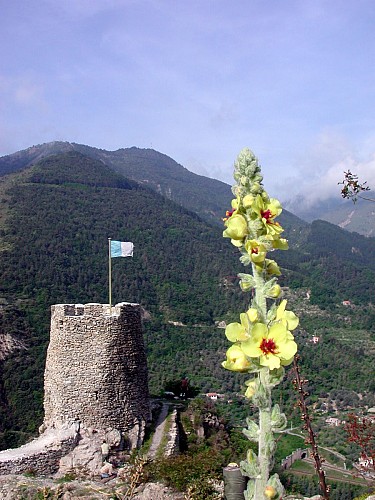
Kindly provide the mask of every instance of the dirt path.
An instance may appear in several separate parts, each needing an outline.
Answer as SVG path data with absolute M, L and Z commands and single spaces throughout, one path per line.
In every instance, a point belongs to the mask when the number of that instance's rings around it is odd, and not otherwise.
M 163 403 L 163 404 L 157 423 L 155 431 L 150 448 L 147 455 L 149 459 L 154 459 L 158 449 L 161 443 L 162 438 L 163 438 L 166 421 L 166 418 L 168 414 L 169 406 L 167 403 Z

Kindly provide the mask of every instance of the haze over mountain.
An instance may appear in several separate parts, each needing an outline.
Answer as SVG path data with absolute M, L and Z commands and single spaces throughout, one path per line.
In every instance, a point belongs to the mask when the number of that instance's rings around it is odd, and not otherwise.
M 49 336 L 50 305 L 56 303 L 108 301 L 107 238 L 135 242 L 135 251 L 133 259 L 116 259 L 113 263 L 113 301 L 140 302 L 150 322 L 145 324 L 150 372 L 150 387 L 155 394 L 164 387 L 167 381 L 188 372 L 202 391 L 211 389 L 231 391 L 239 391 L 240 378 L 220 368 L 227 344 L 223 331 L 216 328 L 217 321 L 234 321 L 248 303 L 250 297 L 239 290 L 236 274 L 243 271 L 237 250 L 224 237 L 217 223 L 231 199 L 229 186 L 190 173 L 160 153 L 134 148 L 113 153 L 94 150 L 90 156 L 71 145 L 63 143 L 68 150 L 57 154 L 52 143 L 48 147 L 50 154 L 40 158 L 42 150 L 38 146 L 0 159 L 0 252 L 0 347 L 6 344 L 5 360 L 0 365 L 0 447 L 14 446 L 36 430 L 41 420 L 44 358 Z M 286 212 L 281 220 L 292 248 L 286 252 L 277 251 L 275 257 L 284 271 L 279 283 L 292 287 L 305 297 L 309 289 L 310 302 L 314 307 L 338 309 L 340 315 L 346 315 L 356 327 L 369 330 L 374 323 L 373 288 L 375 277 L 375 240 L 347 232 L 327 222 L 317 221 L 310 225 Z M 342 383 L 338 373 L 327 373 L 320 382 L 327 389 L 340 386 L 350 387 L 354 379 L 367 391 L 370 381 L 365 377 L 372 350 L 357 352 L 362 346 L 333 341 L 323 347 L 324 356 L 315 360 L 311 370 L 330 355 L 329 347 L 333 345 L 338 359 L 353 359 L 355 378 L 347 377 Z M 169 198 L 172 192 L 195 207 L 192 212 Z M 355 307 L 352 311 L 340 311 L 342 300 L 350 300 Z M 127 179 L 121 170 L 125 162 L 134 179 Z M 319 329 L 316 310 L 313 330 Z M 134 180 L 137 175 L 141 178 L 143 186 Z M 113 160 L 103 161 L 107 153 Z M 201 218 L 203 213 L 211 223 Z
M 284 206 L 294 213 L 297 213 L 299 217 L 308 222 L 318 219 L 327 221 L 349 231 L 357 232 L 366 236 L 375 236 L 375 202 L 358 199 L 354 204 L 352 200 L 345 200 L 339 197 L 333 197 L 312 205 L 309 205 L 304 197 L 300 195 L 291 200 L 284 202 Z M 371 197 L 371 192 L 366 196 Z
M 222 224 L 222 217 L 229 205 L 232 195 L 230 186 L 220 181 L 196 174 L 188 170 L 169 157 L 152 149 L 125 148 L 114 151 L 108 151 L 80 144 L 56 141 L 39 145 L 35 145 L 27 149 L 0 158 L 0 175 L 17 171 L 33 164 L 45 157 L 56 154 L 73 151 L 77 151 L 89 157 L 100 161 L 109 166 L 122 175 L 154 190 L 160 194 L 199 214 L 201 218 L 220 225 Z M 339 195 L 335 198 L 330 198 L 318 203 L 312 203 L 302 195 L 297 195 L 295 198 L 285 201 L 282 222 L 287 225 L 292 219 L 295 225 L 298 219 L 292 217 L 290 213 L 297 214 L 299 219 L 309 222 L 318 219 L 326 220 L 350 231 L 355 231 L 366 236 L 373 236 L 375 232 L 375 206 L 371 203 L 358 201 L 355 205 L 350 201 L 341 199 Z

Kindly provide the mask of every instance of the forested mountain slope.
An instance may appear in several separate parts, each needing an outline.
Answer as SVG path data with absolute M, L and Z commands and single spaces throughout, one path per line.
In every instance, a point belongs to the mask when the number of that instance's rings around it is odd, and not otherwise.
M 120 149 L 116 151 L 108 151 L 88 146 L 65 142 L 53 142 L 32 147 L 25 150 L 0 158 L 0 175 L 13 172 L 29 166 L 43 158 L 55 154 L 59 154 L 71 151 L 79 152 L 89 157 L 100 161 L 126 177 L 144 185 L 187 208 L 192 211 L 199 212 L 201 217 L 220 224 L 223 211 L 231 198 L 231 187 L 222 182 L 192 173 L 169 157 L 152 149 L 141 149 L 136 147 Z
M 34 164 L 43 158 L 56 154 L 76 151 L 101 162 L 129 179 L 134 180 L 141 185 L 146 186 L 169 199 L 196 213 L 202 218 L 216 225 L 221 225 L 223 216 L 230 205 L 232 195 L 230 186 L 220 181 L 195 174 L 191 172 L 166 155 L 151 149 L 142 149 L 134 147 L 120 149 L 116 151 L 109 151 L 74 143 L 56 141 L 49 143 L 33 146 L 25 150 L 9 155 L 0 158 L 0 176 L 9 173 L 18 171 Z M 299 241 L 300 233 L 308 226 L 305 222 L 285 210 L 282 216 L 282 221 L 285 226 L 293 225 L 292 241 Z
M 223 331 L 214 327 L 216 321 L 236 320 L 250 298 L 241 292 L 235 275 L 244 269 L 238 259 L 238 252 L 222 234 L 222 230 L 205 222 L 195 213 L 116 172 L 105 164 L 75 151 L 70 151 L 47 157 L 0 179 L 0 335 L 9 334 L 27 348 L 16 350 L 0 364 L 0 447 L 13 446 L 36 430 L 42 419 L 42 396 L 45 353 L 49 335 L 49 313 L 51 304 L 65 302 L 108 302 L 108 238 L 135 242 L 134 258 L 113 259 L 113 301 L 139 301 L 152 318 L 145 324 L 150 368 L 150 386 L 153 391 L 159 391 L 169 379 L 186 374 L 193 378 L 200 389 L 238 390 L 241 379 L 219 367 L 227 344 Z M 373 298 L 372 286 L 375 276 L 373 265 L 374 240 L 352 235 L 327 223 L 317 222 L 310 227 L 291 217 L 285 224 L 285 237 L 298 234 L 293 250 L 277 253 L 276 259 L 284 269 L 281 283 L 311 294 L 310 302 L 334 308 L 346 298 L 358 305 L 358 310 L 348 311 L 347 316 L 353 316 L 350 327 L 371 332 L 371 309 L 367 305 Z M 362 357 L 352 355 L 357 380 L 365 380 L 369 351 L 363 351 Z M 336 359 L 349 352 L 347 345 L 337 342 L 334 348 Z M 325 386 L 337 387 L 337 375 L 326 373 Z M 315 328 L 309 319 L 308 330 L 312 334 Z M 174 326 L 169 322 L 177 322 L 187 326 Z M 335 240 L 341 247 L 335 250 Z

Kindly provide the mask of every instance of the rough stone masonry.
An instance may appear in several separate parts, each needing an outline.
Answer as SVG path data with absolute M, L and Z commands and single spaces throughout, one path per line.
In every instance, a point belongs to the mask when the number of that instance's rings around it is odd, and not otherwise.
M 96 452 L 99 459 L 100 440 L 105 437 L 110 444 L 118 446 L 126 439 L 130 448 L 140 445 L 143 438 L 145 424 L 150 417 L 147 364 L 142 332 L 141 309 L 138 304 L 121 303 L 111 307 L 107 304 L 90 303 L 85 305 L 75 304 L 60 304 L 52 306 L 50 341 L 47 354 L 44 383 L 44 405 L 45 415 L 43 424 L 40 429 L 42 436 L 30 443 L 30 452 L 35 458 L 35 464 L 42 463 L 38 469 L 43 469 L 43 461 L 37 460 L 37 455 L 49 455 L 43 435 L 56 433 L 54 447 L 56 451 L 56 441 L 64 428 L 77 429 L 77 439 L 69 438 L 69 447 L 61 441 L 61 446 L 57 445 L 62 456 L 72 453 L 77 455 L 80 441 L 84 441 L 89 455 Z M 29 463 L 28 444 L 19 449 L 23 456 L 17 457 L 17 450 L 6 450 L 0 453 L 0 473 L 9 473 L 12 464 Z M 58 453 L 54 452 L 56 466 L 58 470 Z M 74 457 L 68 463 L 74 466 Z

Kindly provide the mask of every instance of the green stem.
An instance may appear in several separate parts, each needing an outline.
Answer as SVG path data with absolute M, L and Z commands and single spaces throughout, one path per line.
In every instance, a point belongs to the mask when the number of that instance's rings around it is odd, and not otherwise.
M 267 314 L 267 305 L 266 298 L 263 291 L 265 282 L 263 272 L 259 272 L 254 264 L 252 264 L 253 276 L 255 280 L 255 300 L 258 307 L 258 311 L 260 312 L 261 316 L 260 320 L 265 323 Z
M 258 405 L 259 411 L 259 442 L 258 461 L 260 469 L 260 477 L 255 478 L 255 483 L 254 500 L 264 500 L 264 492 L 269 478 L 270 468 L 270 439 L 272 439 L 271 416 L 271 410 L 272 406 L 271 399 L 271 393 L 266 376 L 268 373 L 268 368 L 264 367 L 259 373 L 259 378 L 261 389 L 265 397 L 263 403 Z M 263 272 L 259 272 L 253 263 L 253 275 L 255 279 L 255 299 L 258 310 L 261 316 L 261 321 L 265 323 L 267 315 L 267 302 L 264 293 L 264 286 L 265 282 Z
M 271 395 L 271 391 L 267 382 L 268 368 L 263 368 L 259 373 L 259 377 L 260 383 L 264 391 L 265 398 L 263 404 L 259 406 L 259 428 L 260 432 L 259 437 L 258 461 L 260 469 L 260 477 L 256 478 L 255 485 L 254 500 L 264 500 L 264 492 L 269 478 L 272 448 L 273 433 L 271 423 L 271 412 L 272 406 Z

